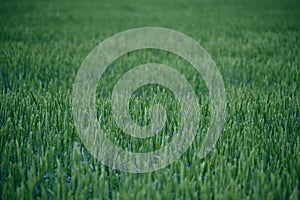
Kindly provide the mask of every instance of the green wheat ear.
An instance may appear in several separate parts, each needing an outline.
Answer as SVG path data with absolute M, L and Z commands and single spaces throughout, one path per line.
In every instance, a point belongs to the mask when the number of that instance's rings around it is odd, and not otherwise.
M 81 1 L 77 0 L 53 1 L 15 1 L 0 1 L 0 199 L 295 199 L 299 199 L 300 137 L 299 52 L 299 1 L 293 0 L 278 1 L 272 0 L 247 0 L 181 1 L 177 0 L 167 1 L 114 1 Z M 200 114 L 199 131 L 191 147 L 175 162 L 162 170 L 144 174 L 133 174 L 121 172 L 107 167 L 93 157 L 82 144 L 75 127 L 72 112 L 72 89 L 76 74 L 84 58 L 93 47 L 106 38 L 126 29 L 144 26 L 162 26 L 181 31 L 198 41 L 209 52 L 219 68 L 223 78 L 226 91 L 227 102 L 226 106 L 227 114 L 223 132 L 213 151 L 203 159 L 199 158 L 198 154 L 210 121 L 210 102 L 205 83 L 199 84 L 201 76 L 193 78 L 195 71 L 184 71 L 190 64 L 165 52 L 153 51 L 131 52 L 121 60 L 116 60 L 115 66 L 105 73 L 98 86 L 97 107 L 102 124 L 108 132 L 107 137 L 116 144 L 133 151 L 152 150 L 172 141 L 172 128 L 176 127 L 176 108 L 170 118 L 175 127 L 166 127 L 165 133 L 148 141 L 135 140 L 120 132 L 111 116 L 109 96 L 118 78 L 117 74 L 123 74 L 134 66 L 147 62 L 162 63 L 172 66 L 185 75 L 199 96 Z M 169 108 L 174 97 L 169 92 L 168 95 L 149 99 L 140 94 L 141 103 L 166 103 Z M 132 116 L 138 118 L 142 116 L 143 105 L 133 103 Z M 101 91 L 103 85 L 107 86 L 107 90 Z

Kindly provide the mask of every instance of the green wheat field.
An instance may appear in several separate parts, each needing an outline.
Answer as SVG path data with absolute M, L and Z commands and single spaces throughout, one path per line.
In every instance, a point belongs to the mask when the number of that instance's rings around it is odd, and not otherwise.
M 191 1 L 169 0 L 163 1 L 137 0 L 129 1 L 103 0 L 81 1 L 77 0 L 49 1 L 26 0 L 6 1 L 1 0 L 0 5 L 0 185 L 0 199 L 189 199 L 300 199 L 300 1 L 296 0 L 252 0 L 229 0 Z M 103 40 L 122 31 L 138 27 L 164 27 L 184 33 L 200 43 L 212 57 L 222 75 L 226 91 L 227 103 L 227 113 L 223 131 L 214 149 L 205 158 L 199 159 L 198 154 L 210 121 L 210 102 L 207 89 L 201 77 L 188 62 L 171 53 L 152 49 L 133 51 L 119 58 L 110 65 L 98 84 L 96 101 L 98 118 L 109 139 L 116 145 L 134 152 L 147 152 L 156 150 L 169 143 L 179 122 L 179 107 L 172 91 L 155 84 L 141 87 L 133 95 L 130 102 L 131 114 L 136 123 L 141 125 L 149 123 L 150 118 L 147 110 L 151 104 L 159 103 L 166 106 L 168 117 L 166 125 L 157 135 L 148 139 L 135 138 L 125 133 L 115 124 L 111 111 L 111 93 L 119 78 L 127 71 L 140 64 L 151 62 L 166 64 L 183 74 L 190 83 L 198 97 L 201 110 L 199 130 L 192 145 L 179 159 L 167 167 L 151 173 L 131 174 L 107 167 L 93 157 L 87 150 L 81 141 L 73 121 L 72 104 L 72 87 L 81 64 L 92 49 Z

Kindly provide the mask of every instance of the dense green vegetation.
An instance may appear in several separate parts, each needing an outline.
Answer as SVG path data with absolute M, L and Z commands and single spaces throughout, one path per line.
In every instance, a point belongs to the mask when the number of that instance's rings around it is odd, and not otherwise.
M 300 28 L 300 2 L 295 0 L 279 1 L 239 1 L 235 0 L 189 1 L 108 1 L 26 1 L 1 1 L 0 8 L 0 198 L 8 199 L 157 199 L 300 199 Z M 97 100 L 98 110 L 103 116 L 101 123 L 108 131 L 108 137 L 120 146 L 136 151 L 152 150 L 162 146 L 162 138 L 166 138 L 165 142 L 169 142 L 172 131 L 176 124 L 176 100 L 171 92 L 155 85 L 137 90 L 131 101 L 132 114 L 138 123 L 142 123 L 145 108 L 151 103 L 158 102 L 165 104 L 171 109 L 169 116 L 171 123 L 159 135 L 147 140 L 135 139 L 119 131 L 112 120 L 109 102 L 110 92 L 119 76 L 135 65 L 148 62 L 164 63 L 172 66 L 187 77 L 200 99 L 201 115 L 200 130 L 192 146 L 176 162 L 165 168 L 152 173 L 138 174 L 125 173 L 106 167 L 92 157 L 80 141 L 73 122 L 71 99 L 72 86 L 81 63 L 90 51 L 100 42 L 106 38 L 127 29 L 146 26 L 155 26 L 169 28 L 185 33 L 200 43 L 212 57 L 222 74 L 226 90 L 227 100 L 227 117 L 223 133 L 213 151 L 203 159 L 199 159 L 197 154 L 200 148 L 201 140 L 209 122 L 209 101 L 206 88 L 200 76 L 193 72 L 188 63 L 166 52 L 146 50 L 133 52 L 115 61 L 99 83 Z

